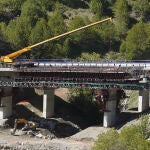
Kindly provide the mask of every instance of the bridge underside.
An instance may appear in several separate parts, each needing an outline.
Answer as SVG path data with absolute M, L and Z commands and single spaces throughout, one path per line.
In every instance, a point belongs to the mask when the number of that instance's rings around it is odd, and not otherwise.
M 60 71 L 54 72 L 35 72 L 32 70 L 29 71 L 25 70 L 27 71 L 16 72 L 14 77 L 10 80 L 6 80 L 0 81 L 0 86 L 3 87 L 9 86 L 14 87 L 40 87 L 44 88 L 51 87 L 57 88 L 61 87 L 66 88 L 93 88 L 91 89 L 98 88 L 116 88 L 131 89 L 133 90 L 145 88 L 145 84 L 139 84 L 139 79 L 136 79 L 130 78 L 130 74 L 125 72 L 112 72 L 108 73 L 102 72 L 75 72 L 71 71 L 59 72 Z
M 9 79 L 4 79 L 2 75 L 0 82 L 0 87 L 38 87 L 50 87 L 59 88 L 59 87 L 68 88 L 118 88 L 135 90 L 138 89 L 149 88 L 149 84 L 140 82 L 141 78 L 145 77 L 145 76 L 149 78 L 149 62 L 137 62 L 135 61 L 115 62 L 110 61 L 106 62 L 85 62 L 54 60 L 45 61 L 39 60 L 41 61 L 35 60 L 37 61 L 28 60 L 22 61 L 22 60 L 17 63 L 12 64 L 13 72 L 13 76 Z

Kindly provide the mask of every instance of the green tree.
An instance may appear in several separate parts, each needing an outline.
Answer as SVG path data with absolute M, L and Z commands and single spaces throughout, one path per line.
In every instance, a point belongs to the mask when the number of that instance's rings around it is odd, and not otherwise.
M 57 2 L 56 2 L 53 8 L 53 11 L 58 12 L 62 15 L 64 14 L 64 13 L 67 9 L 67 7 L 61 3 Z
M 37 0 L 28 0 L 26 1 L 25 1 L 22 7 L 21 12 L 21 16 L 24 17 L 29 17 L 32 21 L 32 26 L 34 26 L 40 17 L 41 18 L 45 18 L 45 19 L 47 18 L 47 14 L 45 8 L 43 8 L 41 4 L 40 6 Z
M 36 0 L 38 4 L 42 7 L 42 10 L 52 11 L 53 7 L 54 7 L 55 3 L 58 3 L 54 0 Z
M 94 145 L 93 150 L 126 150 L 124 146 L 119 139 L 119 134 L 116 130 L 112 129 L 109 130 L 105 133 L 103 133 L 98 136 L 98 140 L 96 141 Z
M 109 21 L 108 22 L 104 22 L 101 24 L 94 27 L 95 33 L 96 31 L 99 35 L 102 41 L 102 45 L 103 49 L 102 50 L 101 48 L 102 52 L 100 52 L 104 54 L 111 50 L 114 51 L 118 51 L 116 50 L 120 51 L 119 50 L 117 35 L 115 27 L 115 25 Z M 93 20 L 94 18 L 94 22 L 95 21 L 99 20 L 98 17 L 94 16 Z
M 65 57 L 69 58 L 69 56 L 71 49 L 71 38 L 69 37 L 67 37 L 64 42 L 63 45 L 63 49 L 62 50 L 64 58 Z
M 82 60 L 96 61 L 99 61 L 100 59 L 100 54 L 94 52 L 90 53 L 86 52 L 82 52 L 84 53 L 81 53 L 81 56 L 77 59 Z
M 79 41 L 80 41 L 81 38 L 82 40 L 82 34 L 83 36 L 86 31 L 85 30 L 81 30 L 81 31 L 76 32 L 70 35 L 71 38 L 67 41 L 69 42 L 67 43 L 70 50 L 68 52 L 68 57 L 70 58 L 74 58 L 78 57 L 81 53 L 82 49 L 81 49 Z M 69 26 L 69 30 L 73 30 L 83 26 L 87 24 L 86 23 L 85 19 L 84 19 L 81 17 L 78 16 L 74 18 L 70 21 Z
M 69 25 L 69 30 L 73 30 L 81 27 L 84 26 L 89 23 L 89 20 L 87 18 L 83 18 L 79 16 L 74 17 L 70 22 Z M 86 30 L 81 30 L 72 34 L 71 33 L 71 38 L 72 36 L 74 40 L 79 41 L 80 37 L 88 30 L 90 29 L 84 29 Z
M 105 51 L 104 45 L 100 35 L 97 30 L 94 29 L 96 28 L 92 27 L 84 30 L 82 30 L 71 35 L 72 39 L 71 43 L 72 42 L 73 43 L 72 45 L 70 44 L 72 46 L 71 49 L 70 57 L 74 56 L 78 57 L 80 56 L 82 52 L 87 52 L 91 53 L 93 52 L 100 53 L 104 53 Z M 89 21 L 88 19 L 84 19 L 80 17 L 75 17 L 70 23 L 70 27 L 74 29 L 75 29 L 89 23 Z
M 150 143 L 147 141 L 146 140 L 141 132 L 141 130 L 139 130 L 139 126 L 137 125 L 133 125 L 129 127 L 125 127 L 125 128 L 121 130 L 120 136 L 120 140 L 126 145 L 123 146 L 127 148 L 126 149 L 130 150 L 131 149 L 146 150 L 148 150 L 150 145 Z
M 81 7 L 85 8 L 85 6 L 86 6 L 84 1 L 78 0 L 57 0 L 67 6 L 74 8 L 81 8 Z
M 140 18 L 140 20 L 144 21 L 148 21 L 149 20 L 150 6 L 150 1 L 148 0 L 141 0 L 143 1 L 139 0 L 136 0 L 134 3 L 133 7 L 133 11 L 137 14 L 135 15 Z
M 93 30 L 89 30 L 91 29 L 88 30 L 82 34 L 81 35 L 79 38 L 79 42 L 78 42 L 81 48 L 79 49 L 83 50 L 80 52 L 87 52 L 91 53 L 94 52 L 102 54 L 105 52 L 104 45 L 102 39 L 98 33 Z
M 9 45 L 6 40 L 6 27 L 7 27 L 5 23 L 4 22 L 0 22 L 0 55 L 5 55 L 9 53 L 10 52 L 10 48 Z
M 63 51 L 66 53 L 63 53 L 67 55 L 64 55 L 68 58 L 76 59 L 76 57 L 80 55 L 81 52 L 78 42 L 76 41 L 71 37 L 67 37 L 64 42 L 63 47 Z
M 60 11 L 56 9 L 56 12 L 55 10 L 53 14 L 50 18 L 49 17 L 48 24 L 50 27 L 53 35 L 58 35 L 63 33 L 67 31 L 67 29 L 66 25 L 64 21 L 64 19 Z
M 149 150 L 150 142 L 147 140 L 146 139 L 145 135 L 147 135 L 147 133 L 142 131 L 146 131 L 148 128 L 148 123 L 149 121 L 147 116 L 142 116 L 142 118 L 140 118 L 140 123 L 136 125 L 134 125 L 128 126 L 123 128 L 119 134 L 116 130 L 112 129 L 105 133 L 100 134 L 97 141 L 96 141 L 94 145 L 93 150 L 135 150 L 133 149 L 140 150 Z
M 131 30 L 129 32 L 127 36 L 125 41 L 121 44 L 120 49 L 121 52 L 126 54 L 126 58 L 129 59 L 149 59 L 150 53 L 149 55 L 150 51 L 149 53 L 150 47 L 150 28 L 149 24 L 143 23 L 137 23 L 137 24 L 133 26 Z
M 26 17 L 20 17 L 15 20 L 10 21 L 9 25 L 7 27 L 6 32 L 6 36 L 8 40 L 8 41 L 11 45 L 12 48 L 16 50 L 17 49 L 23 48 L 27 46 L 28 46 L 29 42 L 28 43 L 31 30 L 32 26 L 31 28 L 31 22 L 30 18 Z
M 85 19 L 81 18 L 83 17 L 77 16 L 75 17 L 70 21 L 69 26 L 69 30 L 72 30 L 86 25 L 86 23 Z M 79 32 L 78 31 L 78 33 L 79 33 Z
M 3 9 L 1 10 L 6 11 L 5 9 L 10 9 L 11 11 L 20 10 L 20 9 L 22 5 L 26 0 L 20 0 L 22 1 L 18 0 L 1 0 L 0 3 L 0 7 L 2 8 L 3 6 Z
M 1 0 L 0 3 L 0 19 L 1 21 L 10 22 L 8 21 L 18 16 L 19 14 L 20 16 L 20 12 L 22 4 L 26 1 L 24 0 L 19 1 L 21 0 Z
M 47 39 L 51 37 L 52 35 L 50 28 L 47 23 L 45 19 L 43 18 L 39 19 L 39 20 L 31 31 L 30 39 L 29 42 L 30 40 L 30 45 L 40 42 Z M 52 56 L 52 50 L 50 53 L 51 48 L 50 50 L 52 44 L 49 42 L 47 43 L 45 43 L 40 46 L 39 46 L 32 51 L 31 52 L 32 56 L 36 58 L 50 58 L 51 54 Z
M 121 39 L 124 38 L 128 30 L 129 17 L 128 6 L 127 1 L 125 0 L 117 0 L 115 4 L 114 5 L 113 11 L 114 10 L 115 23 L 118 34 Z
M 107 0 L 109 4 L 113 5 L 116 1 L 117 0 Z
M 90 7 L 91 12 L 93 12 L 93 13 L 98 15 L 100 18 L 103 14 L 103 5 L 102 0 L 91 0 L 89 5 Z
M 150 136 L 150 125 L 149 127 L 150 122 L 149 115 L 142 115 L 140 118 L 140 122 L 139 127 L 140 131 L 145 138 L 148 139 Z
M 21 10 L 22 4 L 27 0 L 20 0 L 22 1 L 18 0 L 8 0 L 10 1 L 7 0 L 8 4 L 9 2 L 10 9 L 13 9 L 13 11 L 17 10 Z
M 111 51 L 110 51 L 107 53 L 106 54 L 104 57 L 104 59 L 109 60 L 124 60 L 125 58 L 124 54 L 122 53 Z
M 55 9 L 54 13 L 53 14 L 49 19 L 48 22 L 48 26 L 50 27 L 52 34 L 52 36 L 56 36 L 64 33 L 67 31 L 67 27 L 64 21 L 64 19 L 60 11 L 61 10 Z M 63 48 L 66 46 L 63 46 L 65 36 L 64 38 L 61 38 L 57 40 L 57 41 L 54 41 L 52 43 L 53 47 L 52 45 L 53 52 L 52 55 L 53 53 L 53 58 L 61 58 L 66 57 L 66 51 L 68 51 Z M 59 42 L 56 42 L 58 41 L 59 40 Z
M 0 22 L 0 40 L 1 40 L 5 41 L 6 39 L 6 24 L 4 22 Z

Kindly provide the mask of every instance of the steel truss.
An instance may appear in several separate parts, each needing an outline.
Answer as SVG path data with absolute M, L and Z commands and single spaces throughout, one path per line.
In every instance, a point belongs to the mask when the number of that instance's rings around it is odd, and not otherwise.
M 103 88 L 107 89 L 110 88 L 114 88 L 129 89 L 134 90 L 148 88 L 147 84 L 132 83 L 124 83 L 126 82 L 119 83 L 115 82 L 105 83 L 100 83 L 84 82 L 70 82 L 58 81 L 60 82 L 54 81 L 22 81 L 18 82 L 14 81 L 0 81 L 0 87 L 22 87 L 35 88 L 33 87 L 42 88 L 61 88 L 59 87 L 66 88 L 88 88 L 92 89 Z

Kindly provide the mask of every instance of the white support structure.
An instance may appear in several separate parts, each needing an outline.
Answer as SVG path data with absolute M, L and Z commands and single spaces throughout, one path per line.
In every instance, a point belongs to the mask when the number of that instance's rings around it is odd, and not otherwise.
M 149 91 L 149 109 L 150 107 L 150 89 Z
M 12 115 L 12 96 L 6 96 L 1 98 L 1 103 L 2 107 L 0 107 L 0 119 L 4 119 Z
M 0 105 L 0 119 L 4 119 L 12 115 L 12 88 L 8 88 L 10 87 L 6 88 L 3 88 L 3 95 L 1 96 Z
M 43 117 L 45 118 L 52 117 L 54 114 L 54 89 L 50 88 L 52 89 L 44 89 L 43 92 L 44 90 L 43 97 Z
M 138 112 L 142 112 L 147 109 L 149 108 L 149 90 L 139 90 L 139 94 L 138 103 Z
M 117 92 L 116 91 L 118 90 L 114 89 L 109 89 L 109 99 L 106 103 L 106 110 L 109 110 L 107 111 L 109 112 L 105 111 L 107 112 L 104 112 L 103 125 L 105 127 L 109 127 L 115 124 L 116 118 L 116 96 Z

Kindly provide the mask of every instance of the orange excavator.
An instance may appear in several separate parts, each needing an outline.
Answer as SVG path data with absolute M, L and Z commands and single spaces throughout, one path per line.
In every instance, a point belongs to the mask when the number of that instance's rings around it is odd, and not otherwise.
M 21 118 L 22 119 L 15 119 L 14 126 L 13 130 L 12 128 L 11 130 L 11 134 L 14 135 L 15 135 L 15 133 L 17 129 L 18 124 L 24 124 L 24 126 L 21 130 L 23 131 L 31 129 L 32 130 L 36 130 L 37 126 L 38 128 L 38 123 L 31 121 L 29 121 L 25 119 Z
M 30 46 L 28 46 L 22 49 L 7 55 L 3 56 L 0 57 L 0 61 L 6 63 L 10 63 L 14 62 L 15 59 L 22 54 L 29 51 L 33 48 L 37 46 L 41 45 L 47 42 L 52 41 L 56 39 L 60 38 L 73 33 L 79 31 L 90 27 L 96 25 L 107 21 L 111 21 L 112 23 L 112 18 L 108 18 L 106 19 L 92 23 L 88 25 L 75 29 L 65 33 L 61 34 L 45 40 L 43 41 Z

